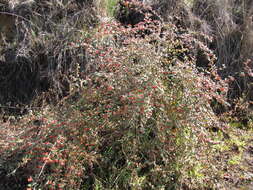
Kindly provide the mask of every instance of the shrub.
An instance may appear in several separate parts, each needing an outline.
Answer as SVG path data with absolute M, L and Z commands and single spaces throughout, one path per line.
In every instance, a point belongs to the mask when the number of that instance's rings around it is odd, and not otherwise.
M 96 72 L 88 76 L 85 80 L 80 100 L 76 103 L 76 108 L 83 116 L 79 121 L 90 127 L 92 132 L 97 135 L 96 150 L 99 156 L 98 160 L 93 166 L 92 175 L 88 175 L 87 184 L 93 183 L 93 188 L 97 187 L 109 189 L 136 189 L 161 189 L 180 188 L 180 184 L 187 183 L 188 171 L 194 170 L 195 166 L 194 162 L 197 158 L 192 155 L 201 151 L 197 147 L 205 149 L 207 141 L 201 132 L 208 133 L 207 129 L 219 123 L 208 103 L 214 98 L 224 104 L 223 96 L 226 90 L 222 83 L 216 77 L 213 81 L 209 74 L 200 73 L 196 67 L 194 55 L 189 53 L 195 40 L 189 33 L 178 37 L 176 27 L 172 25 L 164 26 L 164 38 L 160 38 L 156 30 L 149 35 L 138 37 L 137 33 L 157 25 L 151 21 L 148 25 L 144 22 L 131 27 L 124 27 L 116 23 L 103 23 L 98 33 L 94 36 L 94 40 L 87 39 L 84 44 L 91 55 L 93 65 L 97 65 Z M 196 42 L 204 51 L 208 52 L 201 43 Z M 214 67 L 211 72 L 215 73 Z
M 209 105 L 213 99 L 221 103 L 225 103 L 223 97 L 226 93 L 226 87 L 220 79 L 213 65 L 202 73 L 196 66 L 196 58 L 192 49 L 199 46 L 209 58 L 211 63 L 214 58 L 211 51 L 195 38 L 193 34 L 182 31 L 172 24 L 160 26 L 146 14 L 144 21 L 132 26 L 123 26 L 116 22 L 106 22 L 97 27 L 95 34 L 85 33 L 81 42 L 73 42 L 72 47 L 85 50 L 88 63 L 87 68 L 88 74 L 79 69 L 73 79 L 73 87 L 69 97 L 60 103 L 64 106 L 49 110 L 45 110 L 43 114 L 29 119 L 39 119 L 32 122 L 27 120 L 25 125 L 15 129 L 24 133 L 14 133 L 12 138 L 5 138 L 6 145 L 2 150 L 7 164 L 9 156 L 18 152 L 22 152 L 17 169 L 27 171 L 24 176 L 28 180 L 30 188 L 55 189 L 166 189 L 201 188 L 208 178 L 205 174 L 204 159 L 208 159 L 203 155 L 212 142 L 207 137 L 209 128 L 219 124 L 218 120 Z M 148 35 L 137 35 L 142 31 L 153 31 Z M 6 151 L 11 144 L 14 150 Z

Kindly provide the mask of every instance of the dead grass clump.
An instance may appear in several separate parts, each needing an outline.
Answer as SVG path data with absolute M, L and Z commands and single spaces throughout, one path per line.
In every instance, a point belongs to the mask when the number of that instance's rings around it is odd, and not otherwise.
M 219 73 L 223 78 L 227 78 L 230 76 L 234 77 L 235 80 L 230 84 L 230 89 L 228 94 L 228 98 L 232 101 L 246 93 L 246 99 L 251 100 L 252 94 L 249 85 L 252 81 L 250 74 L 251 65 L 247 67 L 248 72 L 245 72 L 245 63 L 248 59 L 252 59 L 252 48 L 253 50 L 252 41 L 253 37 L 252 16 L 252 1 L 229 1 L 225 0 L 221 1 L 208 1 L 210 0 L 200 1 L 197 0 L 193 2 L 192 12 L 196 15 L 202 20 L 204 20 L 211 28 L 211 33 L 214 38 L 214 43 L 212 44 L 212 48 L 216 53 L 218 59 L 216 64 L 220 69 Z
M 230 1 L 224 0 L 220 1 L 204 0 L 203 1 L 195 0 L 193 3 L 192 8 L 192 12 L 196 15 L 201 19 L 205 20 L 211 26 L 214 33 L 212 34 L 217 35 L 223 35 L 232 30 L 235 26 L 233 19 L 231 10 L 233 6 L 232 2 Z
M 1 12 L 1 15 L 10 15 L 14 18 L 15 30 L 15 36 L 10 40 L 4 40 L 4 44 L 0 47 L 1 61 L 0 69 L 2 78 L 0 81 L 0 100 L 3 108 L 10 107 L 15 107 L 18 105 L 30 104 L 38 97 L 44 93 L 41 100 L 36 101 L 41 103 L 33 106 L 42 106 L 44 99 L 48 102 L 55 102 L 70 93 L 70 81 L 75 79 L 75 74 L 78 69 L 84 70 L 87 63 L 87 58 L 82 48 L 74 47 L 70 44 L 80 39 L 82 32 L 95 26 L 97 22 L 92 1 L 70 1 L 66 2 L 54 1 L 44 1 L 34 1 L 30 4 L 25 4 L 19 3 L 15 4 L 11 4 L 12 0 L 6 6 L 6 10 Z

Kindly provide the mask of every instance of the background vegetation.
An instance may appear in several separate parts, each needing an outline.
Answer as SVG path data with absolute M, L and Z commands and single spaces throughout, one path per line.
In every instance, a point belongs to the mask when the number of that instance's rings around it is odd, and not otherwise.
M 0 127 L 0 188 L 9 190 L 56 189 L 172 189 L 251 189 L 253 177 L 252 100 L 252 57 L 253 37 L 251 1 L 205 0 L 182 1 L 176 0 L 141 1 L 115 0 L 79 0 L 63 1 L 57 0 L 9 1 L 1 0 L 0 5 L 0 99 L 1 116 Z

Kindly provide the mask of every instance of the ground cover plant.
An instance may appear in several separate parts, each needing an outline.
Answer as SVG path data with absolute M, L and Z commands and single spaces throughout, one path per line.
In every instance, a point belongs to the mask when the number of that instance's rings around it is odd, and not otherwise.
M 252 177 L 252 146 L 252 123 L 248 104 L 242 97 L 231 107 L 231 101 L 227 99 L 229 88 L 235 80 L 233 77 L 222 77 L 217 69 L 217 56 L 207 45 L 212 44 L 212 36 L 186 28 L 188 24 L 182 23 L 182 18 L 176 16 L 177 10 L 173 14 L 173 19 L 159 13 L 159 4 L 166 4 L 165 1 L 147 5 L 137 1 L 97 1 L 92 5 L 104 5 L 102 13 L 107 16 L 115 16 L 115 18 L 97 20 L 95 25 L 83 25 L 79 23 L 66 27 L 65 43 L 57 43 L 61 38 L 60 29 L 64 22 L 71 24 L 76 15 L 70 11 L 70 22 L 64 12 L 70 4 L 49 4 L 45 1 L 45 9 L 57 7 L 58 11 L 52 11 L 51 19 L 43 18 L 48 22 L 55 18 L 55 27 L 42 25 L 46 28 L 46 35 L 50 37 L 51 29 L 55 32 L 51 39 L 55 39 L 52 45 L 49 40 L 36 42 L 50 49 L 37 57 L 42 57 L 51 73 L 61 72 L 56 77 L 52 77 L 49 85 L 42 94 L 52 95 L 46 102 L 44 95 L 33 99 L 32 104 L 37 105 L 36 109 L 29 107 L 28 100 L 26 113 L 22 115 L 4 116 L 1 122 L 0 139 L 1 152 L 0 161 L 0 185 L 6 189 L 173 189 L 205 189 L 250 188 Z M 39 36 L 25 38 L 29 42 L 27 46 L 32 50 L 34 43 Z M 67 79 L 67 89 L 62 82 Z M 136 18 L 135 23 L 131 19 L 134 14 Z M 176 8 L 179 3 L 172 1 Z M 36 49 L 35 57 L 40 50 Z M 32 19 L 40 19 L 35 15 Z M 60 21 L 55 17 L 59 16 Z

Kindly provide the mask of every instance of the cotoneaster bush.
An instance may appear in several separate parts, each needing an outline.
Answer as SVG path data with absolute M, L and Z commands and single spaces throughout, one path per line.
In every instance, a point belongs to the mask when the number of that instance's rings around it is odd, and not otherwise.
M 208 156 L 206 156 L 207 150 L 213 142 L 208 137 L 209 129 L 220 124 L 209 104 L 214 100 L 223 104 L 226 87 L 216 74 L 216 70 L 213 66 L 208 70 L 201 72 L 196 68 L 195 55 L 190 52 L 195 47 L 200 47 L 212 59 L 211 52 L 189 33 L 181 31 L 172 24 L 163 25 L 159 24 L 146 15 L 144 21 L 134 26 L 124 26 L 114 21 L 101 23 L 93 35 L 84 35 L 83 39 L 72 44 L 73 48 L 84 48 L 89 60 L 87 68 L 90 74 L 86 75 L 80 72 L 78 78 L 73 79 L 73 88 L 71 94 L 61 106 L 34 118 L 43 121 L 39 127 L 29 120 L 23 126 L 23 134 L 13 134 L 13 138 L 5 139 L 6 145 L 4 150 L 6 159 L 15 152 L 22 152 L 22 159 L 17 168 L 26 171 L 24 176 L 27 180 L 29 189 L 181 189 L 185 187 L 201 189 L 210 177 L 206 175 Z M 10 154 L 7 150 L 8 145 L 12 145 L 13 149 Z M 150 31 L 148 35 L 138 35 L 144 31 Z
M 165 38 L 160 38 L 158 30 L 153 30 L 150 35 L 143 37 L 137 37 L 141 30 L 146 31 L 157 27 L 157 23 L 152 23 L 148 16 L 145 21 L 132 27 L 123 27 L 117 23 L 102 23 L 93 39 L 86 39 L 83 44 L 90 54 L 92 66 L 96 65 L 95 73 L 88 76 L 83 82 L 82 98 L 76 104 L 76 110 L 81 111 L 84 118 L 79 119 L 96 132 L 98 141 L 96 145 L 99 158 L 93 168 L 93 174 L 87 176 L 84 184 L 103 189 L 157 189 L 180 188 L 180 184 L 187 183 L 194 185 L 203 183 L 204 177 L 201 173 L 201 169 L 195 170 L 200 165 L 194 163 L 197 159 L 201 159 L 201 153 L 212 141 L 207 138 L 208 128 L 219 124 L 209 105 L 214 99 L 223 104 L 226 87 L 217 75 L 214 67 L 204 73 L 200 73 L 194 63 L 195 59 L 193 55 L 188 54 L 195 44 L 201 47 L 211 59 L 212 55 L 204 45 L 197 41 L 189 34 L 178 36 L 178 31 L 173 25 L 169 25 L 165 31 Z M 199 176 L 203 178 L 197 182 L 193 180 Z

